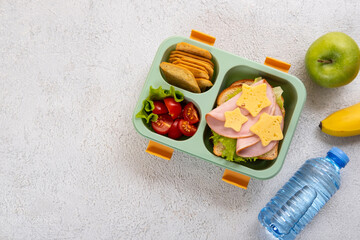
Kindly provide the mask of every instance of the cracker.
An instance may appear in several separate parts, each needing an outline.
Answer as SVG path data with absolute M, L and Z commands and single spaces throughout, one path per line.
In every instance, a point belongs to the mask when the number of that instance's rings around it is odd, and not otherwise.
M 199 87 L 200 88 L 202 92 L 206 90 L 206 88 L 211 87 L 213 86 L 212 82 L 207 79 L 201 78 L 195 78 Z
M 183 56 L 185 57 L 181 57 L 181 60 L 187 62 L 198 65 L 199 66 L 201 66 L 205 68 L 208 73 L 210 77 L 211 80 L 212 77 L 214 72 L 213 68 L 209 63 L 196 59 L 189 57 Z
M 168 62 L 172 63 L 176 61 L 182 59 L 177 57 L 176 57 L 173 57 L 169 58 Z
M 209 51 L 199 47 L 193 45 L 185 42 L 181 42 L 176 45 L 176 50 L 181 51 L 182 51 L 199 56 L 209 59 L 213 58 L 212 57 L 211 53 Z
M 202 66 L 187 62 L 188 61 L 184 61 L 181 57 L 181 59 L 179 59 L 173 62 L 175 64 L 181 64 L 196 68 L 203 71 L 208 73 L 206 69 L 203 67 Z
M 213 66 L 209 63 L 198 59 L 183 55 L 177 54 L 172 54 L 171 56 L 170 54 L 169 60 L 167 61 L 172 62 L 179 60 L 184 61 L 188 63 L 194 64 L 201 67 L 204 67 L 208 74 L 209 74 L 210 78 L 212 78 L 214 71 Z
M 172 64 L 172 63 L 163 62 L 159 65 L 162 70 L 168 83 L 172 84 L 173 85 L 195 93 L 200 93 L 201 91 L 195 79 L 193 74 L 187 69 L 177 65 Z
M 180 55 L 181 56 L 179 57 L 184 56 L 195 58 L 199 60 L 201 60 L 207 62 L 213 66 L 214 66 L 213 62 L 210 60 L 206 58 L 185 52 L 181 51 L 175 51 L 177 50 L 173 51 L 170 54 L 170 56 L 176 54 Z
M 209 79 L 209 74 L 208 76 L 207 72 L 203 71 L 193 67 L 187 66 L 189 65 L 179 64 L 180 63 L 176 64 L 176 66 L 180 66 L 187 69 L 192 73 L 195 78 L 202 78 Z

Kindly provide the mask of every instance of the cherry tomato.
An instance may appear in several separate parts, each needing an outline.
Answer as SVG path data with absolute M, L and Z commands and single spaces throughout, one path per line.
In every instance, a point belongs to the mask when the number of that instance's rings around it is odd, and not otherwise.
M 197 129 L 195 126 L 190 124 L 189 121 L 181 119 L 179 123 L 179 129 L 183 135 L 184 134 L 186 136 L 192 136 L 196 133 Z
M 167 134 L 168 133 L 170 128 L 173 123 L 173 121 L 171 117 L 167 114 L 161 114 L 163 115 L 158 115 L 158 117 L 157 121 L 151 123 L 152 127 L 156 133 L 163 135 Z
M 181 114 L 182 111 L 181 104 L 175 101 L 173 97 L 172 99 L 171 97 L 169 98 L 165 98 L 164 101 L 167 108 L 172 119 L 174 119 L 178 118 Z
M 181 132 L 179 128 L 179 125 L 180 119 L 175 119 L 175 120 L 172 125 L 168 133 L 168 137 L 173 138 L 171 139 L 176 139 L 180 138 L 183 134 Z
M 194 124 L 200 121 L 199 120 L 199 119 L 197 111 L 194 106 L 192 102 L 189 102 L 184 108 L 183 112 L 183 116 L 185 120 L 189 121 L 190 124 Z
M 163 114 L 168 112 L 167 108 L 164 103 L 163 101 L 153 101 L 154 105 L 154 110 L 152 112 L 155 114 Z

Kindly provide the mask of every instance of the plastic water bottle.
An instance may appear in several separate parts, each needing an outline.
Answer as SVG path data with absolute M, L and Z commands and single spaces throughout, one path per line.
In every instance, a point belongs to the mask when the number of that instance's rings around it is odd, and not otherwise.
M 294 175 L 276 194 L 259 213 L 258 218 L 262 225 L 274 236 L 279 239 L 287 240 L 291 239 L 295 239 L 296 235 L 309 223 L 318 212 L 339 188 L 340 184 L 340 169 L 346 166 L 349 161 L 348 157 L 340 148 L 333 147 L 327 154 L 326 158 L 315 158 L 307 160 L 299 170 Z

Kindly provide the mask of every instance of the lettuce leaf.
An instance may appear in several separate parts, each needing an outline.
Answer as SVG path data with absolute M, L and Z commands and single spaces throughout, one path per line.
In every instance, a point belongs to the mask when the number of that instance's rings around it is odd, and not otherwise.
M 276 97 L 276 102 L 279 106 L 282 110 L 284 106 L 283 107 L 283 102 L 281 96 L 283 92 L 282 88 L 279 86 L 275 87 L 274 86 L 273 90 Z
M 258 77 L 254 79 L 254 83 L 261 81 L 263 78 L 262 77 Z
M 151 86 L 150 85 L 149 95 L 143 102 L 143 104 L 141 110 L 137 113 L 135 117 L 145 119 L 146 123 L 149 123 L 149 121 L 156 121 L 158 117 L 158 115 L 153 113 L 152 112 L 154 108 L 154 104 L 153 101 L 156 100 L 162 100 L 165 98 L 169 97 L 173 97 L 176 102 L 180 102 L 184 100 L 184 96 L 181 92 L 176 90 L 172 85 L 169 90 L 163 89 L 162 89 L 161 85 L 159 88 L 155 89 Z
M 159 88 L 155 89 L 150 86 L 149 95 L 150 96 L 146 99 L 155 100 L 162 100 L 165 98 L 169 97 L 173 97 L 176 102 L 180 102 L 184 100 L 184 95 L 180 91 L 176 91 L 174 87 L 172 85 L 169 90 L 163 90 L 161 86 Z
M 219 143 L 217 142 L 221 142 L 224 147 L 225 147 L 222 153 L 222 157 L 229 161 L 236 162 L 253 162 L 257 160 L 257 157 L 249 158 L 245 158 L 241 157 L 236 154 L 236 139 L 228 138 L 220 135 L 213 131 L 212 132 L 213 135 L 209 138 L 213 140 L 213 144 L 215 145 Z
M 237 89 L 232 93 L 228 95 L 226 101 L 230 100 L 232 98 L 242 91 L 242 88 L 240 87 Z

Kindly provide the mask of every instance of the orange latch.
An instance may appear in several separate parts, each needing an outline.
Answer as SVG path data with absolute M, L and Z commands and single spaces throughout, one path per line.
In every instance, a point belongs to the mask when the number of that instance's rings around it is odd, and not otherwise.
M 170 160 L 172 156 L 174 149 L 171 148 L 158 143 L 150 140 L 148 146 L 146 150 L 147 153 L 160 157 L 167 160 Z
M 225 169 L 222 179 L 224 181 L 235 186 L 245 189 L 247 189 L 248 184 L 251 178 L 248 176 L 232 171 L 228 169 Z
M 196 30 L 192 30 L 191 33 L 190 38 L 197 41 L 213 46 L 215 42 L 216 38 L 207 34 L 200 32 Z
M 278 70 L 282 71 L 286 73 L 288 73 L 289 70 L 291 66 L 292 65 L 285 62 L 278 60 L 274 58 L 266 57 L 264 64 L 265 65 L 269 66 Z

